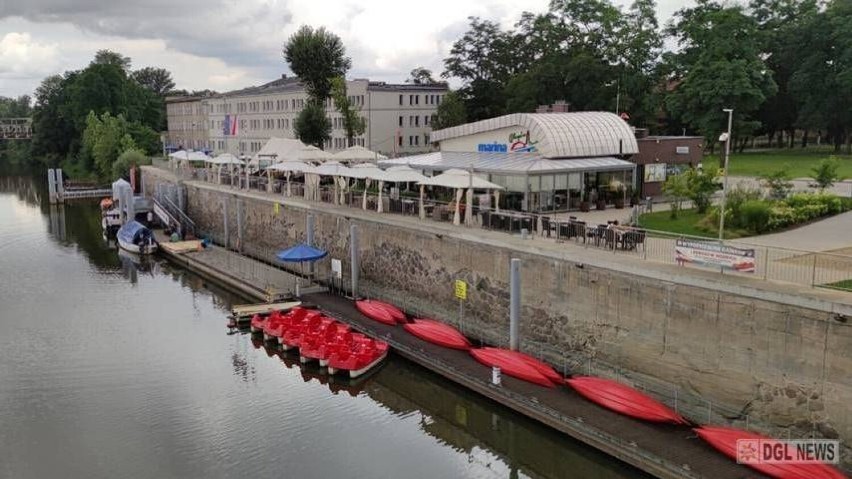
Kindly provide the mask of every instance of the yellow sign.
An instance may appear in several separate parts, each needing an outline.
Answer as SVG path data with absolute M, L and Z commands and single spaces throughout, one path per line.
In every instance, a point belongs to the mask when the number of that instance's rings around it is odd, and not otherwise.
M 274 203 L 274 214 L 277 215 L 279 214 L 279 211 L 280 207 L 278 203 Z
M 465 281 L 461 280 L 455 280 L 454 287 L 455 297 L 461 300 L 466 300 L 467 296 L 467 285 Z

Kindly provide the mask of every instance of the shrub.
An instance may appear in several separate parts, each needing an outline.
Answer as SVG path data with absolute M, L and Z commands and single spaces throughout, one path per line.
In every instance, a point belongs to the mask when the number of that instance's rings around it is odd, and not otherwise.
M 128 173 L 131 166 L 138 166 L 150 163 L 150 161 L 141 150 L 131 148 L 123 152 L 112 165 L 112 174 L 114 179 L 126 176 Z
M 832 156 L 827 159 L 825 159 L 816 167 L 812 169 L 816 185 L 822 190 L 831 187 L 833 184 L 841 179 L 838 174 L 839 161 L 836 157 Z
M 793 186 L 790 176 L 788 172 L 789 167 L 786 164 L 782 169 L 769 173 L 764 174 L 760 176 L 762 185 L 769 189 L 769 198 L 777 200 L 782 200 L 788 196 Z
M 726 202 L 726 224 L 736 227 L 745 227 L 741 220 L 742 217 L 741 210 L 742 205 L 747 202 L 762 199 L 762 192 L 758 189 L 754 189 L 742 187 L 738 187 L 728 192 Z M 713 208 L 718 211 L 710 211 L 715 217 L 717 223 L 719 216 L 718 208 Z
M 771 202 L 760 200 L 750 200 L 743 203 L 740 209 L 740 219 L 742 226 L 750 232 L 759 234 L 768 230 L 771 211 Z

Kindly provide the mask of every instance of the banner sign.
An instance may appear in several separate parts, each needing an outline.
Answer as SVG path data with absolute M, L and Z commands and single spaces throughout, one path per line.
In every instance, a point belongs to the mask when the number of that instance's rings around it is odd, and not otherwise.
M 678 264 L 682 266 L 687 263 L 706 266 L 712 266 L 735 271 L 751 273 L 755 272 L 755 250 L 738 248 L 714 243 L 681 239 L 677 239 L 675 249 L 675 258 Z

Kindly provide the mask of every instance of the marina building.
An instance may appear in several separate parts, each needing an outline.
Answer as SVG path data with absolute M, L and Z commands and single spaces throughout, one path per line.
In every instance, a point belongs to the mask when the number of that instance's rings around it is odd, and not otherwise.
M 283 75 L 278 79 L 265 84 L 208 97 L 183 97 L 167 98 L 167 117 L 168 121 L 167 148 L 187 148 L 205 150 L 212 154 L 227 153 L 251 156 L 259 151 L 270 137 L 295 138 L 294 125 L 296 119 L 308 100 L 308 95 L 298 79 Z M 364 133 L 354 139 L 355 144 L 389 156 L 397 156 L 432 151 L 431 124 L 437 109 L 448 89 L 446 83 L 424 84 L 391 84 L 360 79 L 347 80 L 347 93 L 352 104 L 359 109 L 366 126 Z M 332 124 L 331 138 L 324 145 L 326 150 L 337 151 L 347 147 L 346 135 L 341 115 L 335 108 L 332 100 L 326 100 L 326 113 Z

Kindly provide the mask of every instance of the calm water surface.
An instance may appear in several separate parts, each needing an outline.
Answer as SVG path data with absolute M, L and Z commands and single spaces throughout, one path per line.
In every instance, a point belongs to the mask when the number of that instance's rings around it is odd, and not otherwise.
M 229 304 L 245 301 L 162 260 L 138 263 L 121 256 L 102 239 L 96 204 L 49 206 L 40 180 L 0 178 L 0 478 L 216 478 L 220 477 L 387 478 L 521 477 L 540 478 L 591 477 L 614 478 L 641 476 L 622 464 L 464 390 L 406 361 L 393 357 L 380 371 L 360 383 L 328 383 L 326 378 L 252 342 L 246 334 L 229 334 L 225 326 Z

